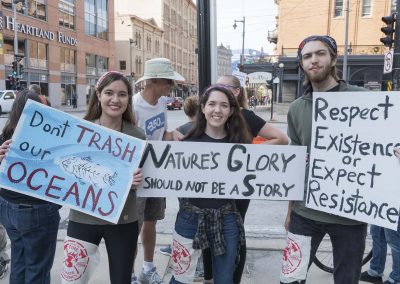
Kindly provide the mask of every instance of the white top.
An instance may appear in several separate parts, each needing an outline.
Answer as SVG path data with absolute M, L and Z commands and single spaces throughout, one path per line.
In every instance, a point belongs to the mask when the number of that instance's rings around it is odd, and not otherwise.
M 152 105 L 145 101 L 140 92 L 133 95 L 133 109 L 135 116 L 137 126 L 143 129 L 145 133 L 147 140 L 162 140 L 164 133 L 168 129 L 167 120 L 167 115 L 166 100 L 163 96 L 159 99 L 156 105 Z

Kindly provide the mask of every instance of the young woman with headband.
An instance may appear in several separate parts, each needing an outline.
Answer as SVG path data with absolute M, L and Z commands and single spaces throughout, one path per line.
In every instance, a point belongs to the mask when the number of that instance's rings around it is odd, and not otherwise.
M 131 279 L 131 272 L 137 243 L 138 233 L 138 220 L 136 202 L 136 188 L 140 183 L 143 177 L 139 169 L 134 174 L 132 188 L 128 196 L 120 218 L 117 224 L 113 224 L 89 215 L 73 210 L 70 211 L 66 242 L 71 240 L 82 245 L 87 253 L 93 252 L 88 261 L 93 261 L 93 256 L 96 255 L 97 248 L 101 240 L 104 239 L 108 255 L 110 279 L 110 283 L 117 284 L 129 284 Z M 90 99 L 87 111 L 84 119 L 125 134 L 145 140 L 145 136 L 142 130 L 136 126 L 132 109 L 132 89 L 130 83 L 122 73 L 111 71 L 104 74 L 98 81 L 96 85 L 96 92 Z M 67 270 L 71 261 L 64 245 L 64 251 L 65 257 L 64 264 L 64 268 L 61 274 L 63 283 L 87 283 L 89 280 L 89 269 L 84 269 L 79 277 L 68 277 Z M 88 255 L 77 255 L 76 258 L 84 257 L 88 258 Z M 79 259 L 74 259 L 75 263 L 79 263 Z

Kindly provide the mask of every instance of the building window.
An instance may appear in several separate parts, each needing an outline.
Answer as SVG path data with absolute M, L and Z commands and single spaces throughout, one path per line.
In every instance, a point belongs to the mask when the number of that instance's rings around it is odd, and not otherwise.
M 339 17 L 343 16 L 343 0 L 335 0 L 334 15 L 334 17 Z
M 66 72 L 75 73 L 76 69 L 75 70 L 76 63 L 76 59 L 75 61 L 76 55 L 76 51 L 72 49 L 64 48 L 60 48 L 60 69 L 62 72 Z
M 21 0 L 16 3 L 16 11 L 19 13 L 46 21 L 47 18 L 46 13 L 46 0 Z M 12 9 L 12 1 L 10 0 L 2 0 L 2 7 L 10 9 Z
M 137 56 L 136 55 L 135 64 L 135 69 L 138 74 L 142 74 L 142 61 L 141 57 Z
M 108 58 L 106 57 L 96 55 L 92 54 L 86 54 L 86 73 L 87 75 L 100 76 L 106 72 L 108 71 Z
M 44 69 L 48 69 L 47 44 L 43 43 L 29 40 L 28 43 L 28 66 L 32 68 Z
M 139 49 L 143 48 L 142 47 L 141 33 L 137 31 L 136 31 L 135 35 L 136 45 L 138 48 Z
M 58 3 L 59 8 L 59 26 L 71 29 L 75 29 L 75 0 L 63 0 Z
M 85 34 L 91 36 L 106 40 L 108 39 L 108 13 L 107 0 L 85 0 Z
M 119 69 L 122 70 L 126 70 L 126 62 L 124 59 L 123 61 L 119 61 Z
M 73 105 L 75 100 L 77 100 L 76 85 L 76 80 L 75 76 L 65 75 L 61 75 L 61 104 L 64 105 Z
M 147 50 L 147 51 L 151 52 L 151 47 L 152 41 L 150 36 L 147 36 L 146 40 Z
M 363 0 L 362 5 L 362 11 L 361 15 L 364 16 L 371 16 L 372 6 L 372 0 Z

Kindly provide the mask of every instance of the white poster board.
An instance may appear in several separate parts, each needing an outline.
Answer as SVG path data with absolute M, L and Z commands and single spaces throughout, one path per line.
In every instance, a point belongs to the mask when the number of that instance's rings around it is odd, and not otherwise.
M 136 195 L 143 197 L 182 197 L 205 198 L 254 199 L 281 200 L 302 200 L 304 195 L 304 186 L 306 147 L 298 146 L 273 146 L 262 144 L 255 145 L 246 144 L 213 143 L 197 142 L 181 142 L 149 141 L 143 156 L 144 164 L 142 168 L 144 179 Z
M 393 155 L 393 147 L 400 147 L 400 92 L 325 92 L 313 94 L 312 138 L 308 187 L 306 198 L 306 206 L 313 209 L 397 230 L 400 204 L 400 160 Z

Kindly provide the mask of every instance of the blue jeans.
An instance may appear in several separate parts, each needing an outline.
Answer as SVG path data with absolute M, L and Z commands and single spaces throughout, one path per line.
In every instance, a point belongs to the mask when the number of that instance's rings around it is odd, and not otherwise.
M 10 284 L 50 284 L 50 271 L 52 267 L 54 258 L 57 240 L 57 235 L 60 218 L 59 211 L 59 206 L 55 204 L 27 205 L 23 205 L 11 203 L 0 197 L 0 221 L 6 229 L 11 242 L 11 265 Z
M 237 215 L 233 214 L 223 214 L 222 228 L 226 246 L 225 254 L 216 256 L 213 252 L 213 240 L 210 236 L 209 232 L 207 228 L 207 235 L 210 246 L 212 258 L 213 279 L 215 284 L 220 284 L 233 283 L 233 272 L 235 268 L 235 262 L 237 254 L 239 241 L 239 231 L 237 223 Z M 175 225 L 175 229 L 178 234 L 189 239 L 193 239 L 197 231 L 198 219 L 197 214 L 181 210 L 178 213 Z M 170 283 L 180 284 L 181 283 L 172 277 Z
M 371 235 L 373 240 L 373 255 L 368 272 L 371 276 L 382 276 L 385 268 L 386 257 L 387 253 L 387 245 L 388 243 L 392 251 L 392 261 L 393 259 L 392 271 L 389 276 L 389 279 L 391 282 L 400 283 L 400 224 L 396 231 L 381 227 L 373 225 L 371 225 L 370 230 Z

